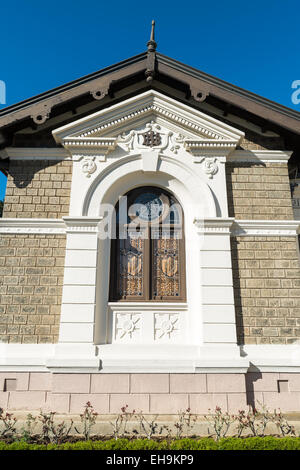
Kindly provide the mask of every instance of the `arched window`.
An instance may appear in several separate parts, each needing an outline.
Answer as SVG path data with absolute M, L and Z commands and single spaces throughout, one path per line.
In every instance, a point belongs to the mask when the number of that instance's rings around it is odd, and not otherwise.
M 157 187 L 142 187 L 132 190 L 120 199 L 116 207 L 116 238 L 112 240 L 111 258 L 110 301 L 185 301 L 185 265 L 183 215 L 181 207 L 173 196 Z

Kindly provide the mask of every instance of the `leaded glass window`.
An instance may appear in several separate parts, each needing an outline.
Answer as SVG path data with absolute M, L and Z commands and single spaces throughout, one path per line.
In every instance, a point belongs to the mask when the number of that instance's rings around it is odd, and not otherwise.
M 173 196 L 157 187 L 144 187 L 134 189 L 125 195 L 116 207 L 116 220 L 117 224 L 116 239 L 112 240 L 110 295 L 110 301 L 185 301 L 185 266 L 183 218 L 181 207 Z

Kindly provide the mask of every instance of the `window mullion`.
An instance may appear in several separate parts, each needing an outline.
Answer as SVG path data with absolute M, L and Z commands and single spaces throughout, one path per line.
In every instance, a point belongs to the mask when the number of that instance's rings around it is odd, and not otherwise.
M 149 224 L 146 229 L 146 236 L 144 246 L 144 273 L 143 271 L 144 277 L 144 296 L 145 300 L 151 300 L 150 281 L 151 258 L 150 247 L 151 243 L 150 236 L 150 229 Z

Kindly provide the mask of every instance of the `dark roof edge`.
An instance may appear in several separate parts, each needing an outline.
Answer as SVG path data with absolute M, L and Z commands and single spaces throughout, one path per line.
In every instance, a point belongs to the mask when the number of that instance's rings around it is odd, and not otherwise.
M 108 74 L 119 70 L 125 67 L 139 62 L 146 59 L 147 53 L 145 52 L 140 54 L 112 65 L 100 70 L 84 76 L 80 78 L 67 83 L 22 101 L 4 108 L 0 112 L 0 117 L 12 112 L 18 111 L 18 110 L 37 103 L 42 100 L 50 98 L 55 95 L 61 92 L 66 91 L 73 88 L 92 80 L 99 78 Z
M 228 91 L 241 95 L 246 98 L 253 101 L 257 102 L 266 107 L 274 111 L 276 111 L 286 115 L 292 118 L 300 120 L 300 112 L 297 111 L 249 91 L 232 84 L 221 79 L 215 77 L 178 61 L 167 56 L 157 53 L 156 55 L 159 62 L 174 68 L 197 79 L 203 80 L 209 84 L 213 84 Z

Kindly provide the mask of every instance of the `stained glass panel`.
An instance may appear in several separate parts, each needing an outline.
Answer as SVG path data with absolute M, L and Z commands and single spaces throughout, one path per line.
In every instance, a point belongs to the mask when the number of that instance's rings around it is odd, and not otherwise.
M 130 233 L 129 231 L 127 238 L 119 240 L 119 257 L 118 255 L 119 264 L 118 268 L 119 274 L 119 297 L 124 298 L 134 296 L 143 296 L 144 284 L 143 286 L 144 268 L 144 245 L 145 241 L 142 236 L 142 232 L 138 233 Z
M 159 237 L 156 235 L 152 242 L 153 244 L 153 287 L 152 285 L 153 295 L 155 298 L 176 297 L 180 296 L 180 271 L 179 248 L 179 240 L 176 236 L 176 232 L 168 230 L 164 233 L 164 229 L 159 229 Z

